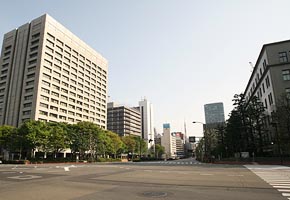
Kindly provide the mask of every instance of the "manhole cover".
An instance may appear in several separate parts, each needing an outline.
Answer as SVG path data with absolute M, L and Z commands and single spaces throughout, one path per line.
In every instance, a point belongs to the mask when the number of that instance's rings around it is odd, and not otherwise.
M 167 196 L 167 193 L 165 192 L 145 192 L 144 191 L 143 196 L 148 197 L 156 198 L 165 197 Z

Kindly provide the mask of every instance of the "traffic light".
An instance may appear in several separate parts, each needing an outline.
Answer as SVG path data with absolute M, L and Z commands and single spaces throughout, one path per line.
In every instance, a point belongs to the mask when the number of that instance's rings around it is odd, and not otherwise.
M 194 136 L 190 137 L 189 138 L 189 142 L 191 143 L 195 143 L 196 141 L 196 137 Z

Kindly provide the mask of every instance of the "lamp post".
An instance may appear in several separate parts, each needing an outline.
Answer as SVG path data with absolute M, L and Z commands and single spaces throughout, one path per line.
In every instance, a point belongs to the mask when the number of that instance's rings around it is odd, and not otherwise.
M 198 123 L 203 125 L 203 131 L 204 137 L 203 135 L 204 141 L 204 154 L 202 155 L 202 159 L 204 162 L 204 157 L 205 157 L 207 162 L 208 158 L 208 151 L 207 153 L 208 146 L 207 141 L 208 137 L 207 139 L 206 128 L 206 124 L 202 122 L 196 121 L 191 122 L 195 124 Z
M 280 159 L 280 163 L 282 166 L 283 162 L 283 155 L 280 140 L 281 142 L 280 137 L 278 131 L 278 122 L 272 122 L 271 125 L 275 127 L 275 134 L 276 140 L 278 147 L 279 155 Z

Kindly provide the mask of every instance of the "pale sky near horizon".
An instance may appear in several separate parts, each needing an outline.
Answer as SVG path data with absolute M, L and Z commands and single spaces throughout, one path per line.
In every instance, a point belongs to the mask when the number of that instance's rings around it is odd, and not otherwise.
M 202 136 L 202 125 L 190 123 L 194 121 L 204 122 L 204 104 L 218 102 L 224 102 L 226 119 L 232 108 L 232 99 L 235 94 L 243 92 L 252 72 L 249 62 L 255 63 L 263 44 L 290 39 L 290 27 L 288 23 L 290 18 L 290 0 L 205 0 L 201 1 L 191 0 L 108 0 L 104 1 L 98 0 L 22 0 L 1 1 L 0 24 L 0 43 L 2 47 L 3 34 L 46 13 L 50 15 L 81 39 L 105 57 L 109 62 L 109 82 L 108 93 L 110 100 L 131 106 L 137 106 L 142 97 L 146 97 L 154 105 L 154 122 L 158 132 L 162 132 L 162 123 L 171 123 L 171 131 L 184 131 L 184 121 L 186 122 L 188 135 Z

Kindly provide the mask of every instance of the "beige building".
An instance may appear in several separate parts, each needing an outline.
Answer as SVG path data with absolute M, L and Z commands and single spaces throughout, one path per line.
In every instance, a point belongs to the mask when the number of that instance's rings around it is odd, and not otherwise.
M 176 150 L 176 137 L 175 133 L 171 133 L 170 130 L 170 124 L 166 123 L 167 124 L 163 124 L 163 134 L 161 138 L 161 144 L 164 148 L 165 150 L 166 158 L 171 158 L 175 159 L 177 157 Z
M 76 123 L 80 121 L 91 121 L 106 129 L 107 97 L 107 89 L 108 65 L 107 60 L 59 23 L 46 14 L 9 32 L 4 35 L 3 43 L 0 62 L 0 124 L 6 124 L 15 126 L 19 126 L 22 122 L 29 119 L 58 122 Z

